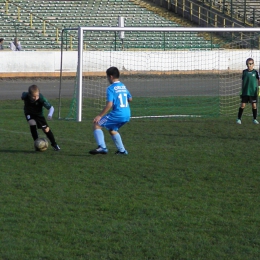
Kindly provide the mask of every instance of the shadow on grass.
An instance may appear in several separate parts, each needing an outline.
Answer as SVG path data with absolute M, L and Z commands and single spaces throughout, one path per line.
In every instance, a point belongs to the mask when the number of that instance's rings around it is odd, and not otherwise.
M 10 150 L 2 149 L 4 150 L 0 150 L 0 153 L 18 154 L 44 154 L 53 156 L 54 155 L 55 157 L 55 153 L 57 155 L 64 155 L 74 157 L 93 157 L 93 155 L 89 154 L 88 151 L 85 153 L 78 154 L 72 153 L 68 150 L 56 151 L 51 150 L 49 151 L 45 151 L 43 152 L 31 150 L 32 151 L 24 150 Z M 95 156 L 98 157 L 102 157 L 105 155 L 100 156 L 100 155 Z
M 22 153 L 35 154 L 36 152 L 35 151 L 31 151 L 19 150 L 0 150 L 0 153 Z

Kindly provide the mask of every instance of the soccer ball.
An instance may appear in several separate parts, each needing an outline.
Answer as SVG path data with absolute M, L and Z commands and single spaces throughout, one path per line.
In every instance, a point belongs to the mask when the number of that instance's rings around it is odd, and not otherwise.
M 44 138 L 39 138 L 35 140 L 34 145 L 36 151 L 40 151 L 42 152 L 47 150 L 48 146 L 48 141 Z

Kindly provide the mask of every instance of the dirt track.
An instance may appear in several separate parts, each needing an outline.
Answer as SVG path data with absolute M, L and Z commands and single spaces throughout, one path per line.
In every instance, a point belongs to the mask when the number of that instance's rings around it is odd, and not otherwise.
M 218 77 L 206 76 L 196 76 L 192 75 L 188 76 L 175 76 L 168 77 L 122 77 L 121 79 L 128 88 L 133 96 L 142 96 L 146 97 L 151 96 L 177 96 L 182 95 L 186 96 L 197 95 L 215 95 L 218 93 L 219 85 L 219 81 Z M 23 91 L 27 91 L 28 87 L 33 84 L 38 85 L 42 93 L 49 99 L 59 97 L 59 91 L 60 85 L 59 78 L 37 78 L 27 79 L 20 78 L 16 79 L 0 79 L 0 100 L 12 100 L 19 99 Z M 74 79 L 70 78 L 62 80 L 62 97 L 72 97 L 74 89 Z M 105 79 L 101 82 L 104 82 L 105 87 L 108 85 Z M 92 83 L 93 85 L 93 78 Z

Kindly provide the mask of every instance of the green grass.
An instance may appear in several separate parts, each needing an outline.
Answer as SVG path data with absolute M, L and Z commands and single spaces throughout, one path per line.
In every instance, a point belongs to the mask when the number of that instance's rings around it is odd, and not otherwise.
M 187 96 L 165 97 L 135 97 L 134 101 L 130 104 L 133 117 L 144 117 L 171 115 L 183 116 L 208 117 L 215 117 L 221 115 L 237 115 L 238 105 L 240 101 L 238 94 L 237 96 Z M 102 110 L 105 104 L 105 99 L 101 102 L 100 100 L 88 98 L 89 99 L 83 99 L 83 104 L 82 119 L 92 120 L 94 116 Z M 76 114 L 77 108 L 76 99 L 70 100 L 63 98 L 61 112 L 61 118 L 76 118 Z M 252 114 L 251 109 L 248 105 L 245 110 L 245 114 Z M 58 107 L 58 101 L 55 101 L 55 107 Z
M 179 96 L 175 97 L 140 97 L 134 98 L 134 102 L 131 102 L 131 109 L 133 117 L 140 117 L 144 116 L 149 117 L 153 116 L 176 115 L 185 115 L 206 117 L 211 116 L 218 116 L 220 109 L 220 100 L 218 96 L 186 96 Z M 101 102 L 94 98 L 92 99 L 83 99 L 83 108 L 82 117 L 89 120 L 102 110 L 105 104 L 105 98 L 101 106 Z M 66 118 L 69 113 L 69 118 L 76 118 L 76 113 L 77 109 L 76 102 L 75 98 L 72 103 L 70 100 L 64 100 L 62 103 L 62 114 L 61 118 Z M 237 104 L 235 108 L 237 111 Z M 232 107 L 233 110 L 233 104 Z
M 109 136 L 105 133 L 109 154 L 104 156 L 90 156 L 87 151 L 96 147 L 93 136 L 91 122 L 87 121 L 79 123 L 54 119 L 50 125 L 62 150 L 58 153 L 48 149 L 45 153 L 34 152 L 32 140 L 23 114 L 21 101 L 0 101 L 1 162 L 0 167 L 0 260 L 81 259 L 114 259 L 161 260 L 225 259 L 250 260 L 260 259 L 260 178 L 258 158 L 259 154 L 259 126 L 252 124 L 251 117 L 243 117 L 243 125 L 236 125 L 233 117 L 156 120 L 133 120 L 121 129 L 121 135 L 130 155 L 120 157 L 113 154 L 115 148 Z
M 141 116 L 146 115 L 144 116 L 163 115 L 175 115 L 173 114 L 182 115 L 187 115 L 214 116 L 218 115 L 219 111 L 219 98 L 214 96 L 208 96 L 200 97 L 196 96 L 190 97 L 191 96 L 183 97 L 178 96 L 176 97 L 168 97 L 160 98 L 162 97 L 153 98 L 155 97 L 143 98 L 136 98 L 132 104 L 131 102 L 131 107 L 133 115 L 137 116 Z

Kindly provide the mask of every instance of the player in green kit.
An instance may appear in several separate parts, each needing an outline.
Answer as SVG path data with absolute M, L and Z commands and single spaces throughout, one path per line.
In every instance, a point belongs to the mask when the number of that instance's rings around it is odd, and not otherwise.
M 251 103 L 252 105 L 253 123 L 255 124 L 259 124 L 259 123 L 256 118 L 257 116 L 257 105 L 258 87 L 260 84 L 260 77 L 258 72 L 254 68 L 254 61 L 251 57 L 246 60 L 247 69 L 243 70 L 242 77 L 242 83 L 241 100 L 241 104 L 238 113 L 237 124 L 242 124 L 241 120 L 244 109 L 247 103 Z
M 48 120 L 51 120 L 54 110 L 53 106 L 49 103 L 47 99 L 41 94 L 39 88 L 35 85 L 31 85 L 28 90 L 28 92 L 23 92 L 21 98 L 24 102 L 24 113 L 27 121 L 30 127 L 31 134 L 34 141 L 38 138 L 38 135 L 37 128 L 42 129 L 46 136 L 47 136 L 51 143 L 51 145 L 55 151 L 59 151 L 60 149 L 56 142 L 53 134 L 47 123 L 45 118 L 43 114 L 43 107 L 44 107 L 48 110 L 49 110 L 48 116 Z

